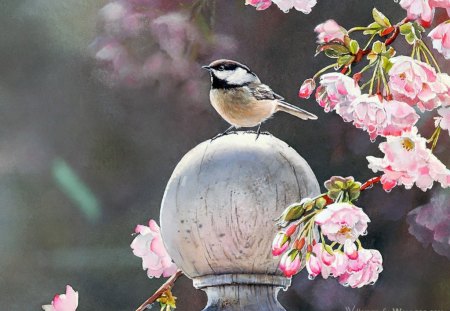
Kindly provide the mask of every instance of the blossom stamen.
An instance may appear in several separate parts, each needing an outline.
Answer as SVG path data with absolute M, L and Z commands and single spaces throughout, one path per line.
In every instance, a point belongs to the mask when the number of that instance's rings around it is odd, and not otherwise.
M 415 145 L 415 143 L 409 138 L 406 137 L 402 139 L 401 144 L 404 149 L 408 151 L 412 151 L 414 149 Z

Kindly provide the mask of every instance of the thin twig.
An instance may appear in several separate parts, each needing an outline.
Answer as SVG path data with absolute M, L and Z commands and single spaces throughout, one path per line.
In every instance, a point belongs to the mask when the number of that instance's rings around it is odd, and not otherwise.
M 181 270 L 177 270 L 175 274 L 170 277 L 156 292 L 137 308 L 136 311 L 141 311 L 145 310 L 148 306 L 155 302 L 163 293 L 171 288 L 179 277 L 184 274 Z

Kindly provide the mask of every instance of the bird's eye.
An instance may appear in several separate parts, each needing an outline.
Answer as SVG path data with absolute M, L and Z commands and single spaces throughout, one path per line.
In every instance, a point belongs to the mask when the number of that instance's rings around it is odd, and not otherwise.
M 226 69 L 225 68 L 224 65 L 220 65 L 222 66 L 219 66 L 218 70 L 222 71 Z

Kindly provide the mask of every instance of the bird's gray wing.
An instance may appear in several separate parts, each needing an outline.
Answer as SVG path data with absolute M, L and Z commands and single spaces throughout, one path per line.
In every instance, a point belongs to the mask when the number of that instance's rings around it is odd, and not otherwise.
M 313 119 L 313 120 L 317 119 L 317 116 L 302 109 L 298 107 L 285 102 L 283 97 L 273 92 L 269 86 L 262 84 L 253 84 L 248 86 L 254 97 L 258 100 L 276 100 L 278 103 L 275 111 L 283 111 L 302 119 L 305 120 Z
M 281 96 L 277 94 L 268 86 L 264 84 L 258 84 L 250 84 L 247 86 L 254 97 L 258 100 L 283 100 L 285 99 Z

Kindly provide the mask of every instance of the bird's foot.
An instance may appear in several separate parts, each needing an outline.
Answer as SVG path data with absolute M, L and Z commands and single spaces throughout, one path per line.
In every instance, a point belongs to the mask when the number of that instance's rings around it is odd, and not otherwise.
M 211 142 L 218 138 L 219 138 L 226 135 L 230 134 L 230 132 L 233 128 L 234 130 L 234 126 L 231 126 L 231 127 L 227 129 L 227 130 L 222 133 L 220 133 L 215 136 L 210 140 Z

